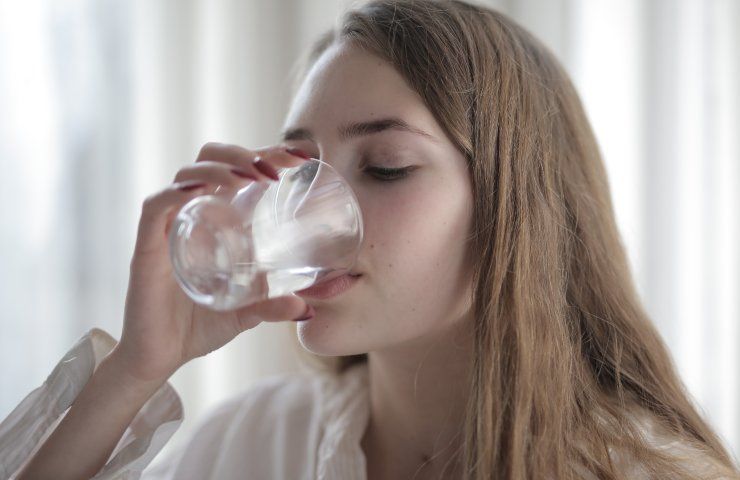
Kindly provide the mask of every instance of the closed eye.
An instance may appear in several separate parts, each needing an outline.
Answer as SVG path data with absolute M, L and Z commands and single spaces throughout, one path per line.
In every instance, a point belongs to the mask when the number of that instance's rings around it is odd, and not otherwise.
M 306 183 L 310 184 L 313 180 L 318 170 L 319 162 L 306 162 L 289 178 L 294 181 L 299 179 Z
M 406 177 L 413 168 L 413 166 L 409 166 L 407 167 L 394 169 L 390 168 L 376 167 L 367 167 L 363 170 L 373 177 L 380 181 L 394 181 Z

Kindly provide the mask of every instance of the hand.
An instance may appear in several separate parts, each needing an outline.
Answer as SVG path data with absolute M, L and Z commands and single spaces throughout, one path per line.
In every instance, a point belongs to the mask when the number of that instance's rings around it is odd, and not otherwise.
M 263 321 L 282 321 L 301 317 L 308 307 L 300 297 L 290 295 L 264 300 L 230 312 L 212 311 L 195 303 L 184 293 L 174 277 L 169 255 L 168 234 L 173 219 L 182 206 L 196 196 L 211 193 L 219 186 L 238 189 L 253 181 L 267 182 L 274 181 L 275 168 L 299 166 L 305 159 L 301 155 L 288 153 L 284 147 L 276 146 L 250 150 L 233 145 L 208 143 L 201 150 L 195 162 L 179 170 L 172 185 L 147 197 L 143 204 L 134 252 L 130 267 L 130 274 L 121 340 L 106 359 L 132 378 L 144 382 L 164 382 L 184 363 L 222 347 L 240 333 L 253 327 Z

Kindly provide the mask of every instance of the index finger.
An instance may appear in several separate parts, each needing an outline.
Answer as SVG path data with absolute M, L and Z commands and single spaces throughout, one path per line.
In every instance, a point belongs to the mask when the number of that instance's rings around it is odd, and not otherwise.
M 209 160 L 212 161 L 220 161 L 238 167 L 248 167 L 256 161 L 263 161 L 276 168 L 288 168 L 300 165 L 307 159 L 307 155 L 301 153 L 291 153 L 291 149 L 284 145 L 275 145 L 263 147 L 254 150 L 250 150 L 237 145 L 214 142 L 209 142 L 202 147 L 195 161 L 197 162 Z

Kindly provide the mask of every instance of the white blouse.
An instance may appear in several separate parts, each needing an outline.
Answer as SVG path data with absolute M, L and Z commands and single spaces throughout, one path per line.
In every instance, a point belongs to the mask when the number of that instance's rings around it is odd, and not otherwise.
M 146 468 L 183 422 L 183 410 L 180 398 L 169 382 L 165 383 L 145 404 L 132 421 L 106 463 L 93 480 L 120 480 L 289 479 L 362 480 L 366 478 L 365 457 L 360 445 L 369 413 L 366 364 L 357 364 L 341 375 L 291 373 L 272 376 L 258 381 L 243 393 L 219 404 L 198 421 L 194 434 L 184 446 L 158 465 Z M 117 343 L 105 330 L 93 328 L 86 333 L 63 357 L 43 384 L 28 394 L 0 425 L 0 479 L 13 479 L 20 468 L 37 450 L 61 420 L 102 359 Z
M 183 411 L 181 400 L 169 382 L 165 383 L 144 405 L 132 421 L 106 463 L 93 480 L 310 479 L 333 480 L 366 480 L 366 460 L 360 445 L 369 417 L 368 371 L 366 363 L 352 365 L 343 375 L 289 373 L 262 379 L 242 393 L 221 403 L 199 419 L 193 435 L 183 446 L 164 461 L 147 468 L 182 423 Z M 63 357 L 42 385 L 28 394 L 0 425 L 0 480 L 13 479 L 20 468 L 37 450 L 58 424 L 101 360 L 117 342 L 105 331 L 93 327 Z M 640 425 L 650 440 L 661 448 L 681 453 L 687 452 L 678 441 L 660 435 L 653 424 L 645 417 Z M 634 479 L 648 478 L 642 470 L 615 455 L 615 460 Z M 697 457 L 691 464 L 697 473 L 710 473 L 713 464 Z M 584 479 L 596 478 L 584 471 Z

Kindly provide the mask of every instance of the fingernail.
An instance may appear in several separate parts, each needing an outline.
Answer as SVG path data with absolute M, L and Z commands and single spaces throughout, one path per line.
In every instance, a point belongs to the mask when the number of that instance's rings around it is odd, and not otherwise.
M 303 151 L 295 148 L 286 148 L 286 152 L 291 154 L 302 158 L 308 160 L 311 158 L 310 155 Z
M 242 178 L 246 178 L 251 179 L 257 181 L 258 179 L 253 175 L 249 173 L 242 170 L 236 169 L 230 169 L 231 173 Z
M 311 318 L 315 315 L 315 311 L 311 305 L 307 304 L 307 307 L 304 313 L 298 318 L 292 320 L 294 321 L 298 321 L 307 320 Z
M 200 182 L 194 182 L 196 183 L 188 182 L 182 182 L 177 188 L 181 191 L 191 191 L 201 187 L 205 187 L 206 183 Z
M 254 161 L 254 165 L 260 172 L 274 180 L 280 180 L 276 170 L 270 165 L 266 163 L 262 159 Z

